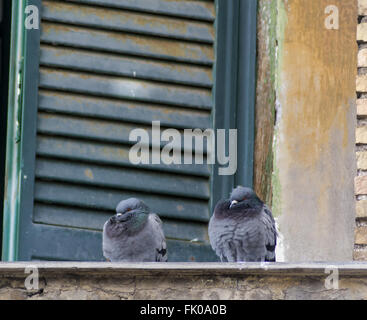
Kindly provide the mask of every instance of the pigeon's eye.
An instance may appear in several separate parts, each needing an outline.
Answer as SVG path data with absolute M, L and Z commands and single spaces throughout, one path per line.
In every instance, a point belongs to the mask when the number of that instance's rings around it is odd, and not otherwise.
M 128 212 L 132 210 L 131 208 L 127 208 L 125 212 Z

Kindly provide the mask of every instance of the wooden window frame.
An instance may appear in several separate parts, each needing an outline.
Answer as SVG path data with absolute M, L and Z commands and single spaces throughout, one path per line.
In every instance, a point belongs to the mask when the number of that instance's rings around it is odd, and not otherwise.
M 218 176 L 218 164 L 213 165 L 211 208 L 222 198 L 228 196 L 234 186 L 241 185 L 253 188 L 255 119 L 256 79 L 256 54 L 257 24 L 257 0 L 242 1 L 238 0 L 216 0 L 217 15 L 216 24 L 217 39 L 216 44 L 215 86 L 213 91 L 214 101 L 214 129 L 237 129 L 237 173 L 232 176 Z

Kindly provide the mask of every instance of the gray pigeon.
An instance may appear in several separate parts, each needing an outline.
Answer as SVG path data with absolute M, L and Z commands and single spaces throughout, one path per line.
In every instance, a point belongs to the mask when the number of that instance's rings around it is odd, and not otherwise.
M 213 249 L 220 258 L 222 262 L 265 261 L 276 261 L 275 250 L 277 238 L 277 234 L 274 220 L 270 210 L 258 197 L 252 189 L 239 186 L 232 191 L 232 192 L 229 200 L 223 200 L 218 202 L 209 223 L 209 236 L 211 245 Z
M 151 213 L 149 209 L 141 200 L 134 198 L 121 201 L 117 206 L 116 210 L 117 214 L 113 216 L 104 224 L 103 231 L 103 253 L 106 259 L 110 261 L 139 262 L 167 262 L 167 257 L 166 240 L 162 228 L 162 223 L 158 215 Z

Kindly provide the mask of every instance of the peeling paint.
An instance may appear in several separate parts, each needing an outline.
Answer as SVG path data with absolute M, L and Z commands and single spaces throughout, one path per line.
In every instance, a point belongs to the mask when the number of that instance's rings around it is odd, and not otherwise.
M 85 169 L 84 171 L 84 175 L 91 180 L 95 179 L 94 178 L 93 171 L 90 169 Z
M 132 35 L 127 33 L 119 32 L 93 30 L 89 28 L 61 25 L 45 21 L 42 25 L 42 30 L 41 39 L 46 42 L 51 42 L 57 44 L 64 44 L 76 46 L 84 48 L 99 48 L 105 50 L 129 53 L 133 52 L 138 55 L 161 56 L 167 59 L 180 60 L 190 62 L 199 62 L 207 64 L 212 64 L 214 59 L 214 53 L 213 46 L 209 44 L 201 44 L 191 43 L 174 39 L 167 39 L 156 37 L 152 37 L 144 35 Z

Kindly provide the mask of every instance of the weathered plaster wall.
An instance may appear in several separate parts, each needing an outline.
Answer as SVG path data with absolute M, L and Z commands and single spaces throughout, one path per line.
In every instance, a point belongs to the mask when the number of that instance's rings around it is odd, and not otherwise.
M 358 47 L 358 64 L 357 87 L 357 127 L 356 131 L 357 167 L 358 171 L 355 181 L 355 188 L 357 200 L 356 207 L 357 210 L 355 240 L 354 257 L 355 260 L 367 260 L 367 0 L 359 0 L 357 37 Z
M 273 210 L 278 219 L 281 233 L 284 238 L 284 261 L 345 261 L 352 260 L 355 220 L 354 178 L 356 170 L 355 165 L 355 127 L 356 123 L 355 88 L 357 46 L 355 41 L 356 33 L 357 0 L 334 1 L 322 0 L 315 1 L 303 0 L 278 0 L 278 30 L 277 39 L 278 43 L 277 60 L 276 93 L 277 97 L 274 159 L 273 193 L 274 201 Z M 324 9 L 331 4 L 335 4 L 339 10 L 339 30 L 330 30 L 325 27 L 325 20 L 328 16 Z
M 25 279 L 28 274 L 24 274 L 25 264 L 8 264 L 4 265 L 0 264 L 0 300 L 9 299 L 27 299 L 31 300 L 46 299 L 114 299 L 118 300 L 143 299 L 158 299 L 162 300 L 187 299 L 216 299 L 255 300 L 262 299 L 272 300 L 286 299 L 367 299 L 367 265 L 335 266 L 340 267 L 338 287 L 332 282 L 327 280 L 331 272 L 325 273 L 326 265 L 280 265 L 270 264 L 266 265 L 254 264 L 187 264 L 143 264 L 134 266 L 121 264 L 98 263 L 38 263 L 39 279 L 39 290 L 25 289 Z

